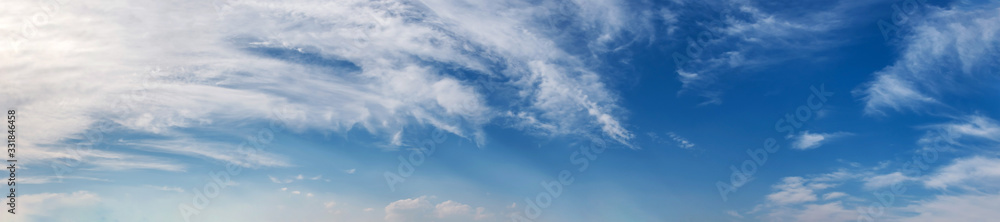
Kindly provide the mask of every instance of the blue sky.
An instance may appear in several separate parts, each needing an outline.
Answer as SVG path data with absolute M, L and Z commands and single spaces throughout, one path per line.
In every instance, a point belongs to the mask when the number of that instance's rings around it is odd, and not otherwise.
M 820 1 L 766 2 L 739 0 L 709 1 L 440 1 L 353 0 L 331 1 L 16 1 L 0 10 L 1 104 L 18 112 L 18 214 L 0 216 L 0 221 L 987 221 L 997 217 L 1000 206 L 1000 102 L 1000 62 L 1000 1 Z

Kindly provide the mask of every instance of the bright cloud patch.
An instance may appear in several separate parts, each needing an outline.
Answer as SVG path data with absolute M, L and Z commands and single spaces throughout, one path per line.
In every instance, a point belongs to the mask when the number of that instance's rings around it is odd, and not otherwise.
M 385 207 L 385 221 L 469 221 L 493 218 L 493 214 L 485 212 L 485 208 L 479 207 L 474 209 L 468 205 L 449 200 L 433 205 L 430 201 L 433 197 L 422 196 L 417 198 L 399 200 L 392 203 Z
M 950 187 L 969 188 L 973 185 L 978 185 L 978 186 L 995 184 L 1000 181 L 1000 159 L 975 156 L 977 157 L 956 160 L 953 164 L 943 167 L 934 174 L 929 176 L 924 182 L 925 186 L 938 189 L 946 189 Z
M 849 133 L 837 132 L 839 133 L 810 133 L 807 131 L 803 131 L 800 135 L 794 137 L 793 141 L 792 148 L 802 150 L 813 149 L 821 146 L 824 142 L 828 142 L 833 139 L 845 136 L 850 135 Z
M 787 177 L 782 180 L 782 183 L 778 184 L 773 187 L 777 192 L 767 195 L 767 200 L 773 203 L 780 205 L 792 204 L 815 201 L 817 200 L 816 191 L 825 189 L 831 187 L 831 184 L 821 183 L 808 183 L 809 181 L 801 177 Z

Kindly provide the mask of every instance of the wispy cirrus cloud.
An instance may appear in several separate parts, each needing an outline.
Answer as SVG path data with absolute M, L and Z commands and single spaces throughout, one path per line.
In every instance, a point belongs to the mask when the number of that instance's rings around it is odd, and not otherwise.
M 91 177 L 75 176 L 40 176 L 36 177 L 26 177 L 18 178 L 20 184 L 41 184 L 56 183 L 60 183 L 64 180 L 83 180 L 96 181 L 111 182 L 111 180 Z
M 904 182 L 913 180 L 917 179 L 905 175 L 901 172 L 895 172 L 891 173 L 880 175 L 871 176 L 864 179 L 865 180 L 864 187 L 867 189 L 877 189 L 894 185 Z
M 940 101 L 950 95 L 975 95 L 975 90 L 984 89 L 995 89 L 998 78 L 989 74 L 1000 68 L 995 62 L 999 59 L 1000 37 L 1000 20 L 997 12 L 1000 8 L 993 4 L 986 3 L 974 8 L 966 7 L 941 8 L 933 6 L 923 7 L 928 11 L 926 16 L 922 18 L 913 17 L 907 24 L 912 24 L 912 33 L 904 39 L 899 58 L 892 64 L 874 73 L 874 79 L 856 90 L 854 94 L 861 97 L 865 102 L 864 113 L 868 115 L 886 115 L 888 111 L 908 111 L 920 113 L 928 112 L 927 108 L 937 108 L 949 106 Z
M 996 184 L 1000 181 L 1000 159 L 996 158 L 990 158 L 979 156 L 975 156 L 969 158 L 959 159 L 949 165 L 943 167 L 933 174 L 923 180 L 925 186 L 930 188 L 941 189 L 945 189 L 953 187 L 976 190 L 976 187 L 982 187 L 983 185 Z
M 995 120 L 987 116 L 980 114 L 975 114 L 952 118 L 954 119 L 950 122 L 937 124 L 933 124 L 921 127 L 927 129 L 927 133 L 917 142 L 926 146 L 946 146 L 950 145 L 955 146 L 963 145 L 964 142 L 977 141 L 987 141 L 1000 142 L 1000 124 Z
M 684 149 L 693 149 L 695 146 L 695 144 L 687 139 L 673 132 L 668 132 L 665 134 L 672 142 L 667 141 L 655 133 L 650 132 L 646 134 L 655 142 L 658 143 L 673 143 L 678 147 Z
M 680 136 L 672 132 L 667 133 L 667 135 L 671 137 L 670 138 L 676 142 L 678 147 L 685 149 L 690 149 L 692 148 L 696 145 L 687 139 Z
M 696 23 L 696 29 L 682 35 L 677 40 L 683 43 L 674 58 L 681 62 L 676 64 L 677 79 L 682 83 L 682 88 L 677 94 L 692 94 L 706 98 L 702 105 L 722 103 L 721 97 L 725 91 L 725 86 L 732 74 L 748 70 L 754 70 L 799 58 L 804 54 L 817 53 L 849 42 L 851 39 L 835 32 L 861 20 L 851 13 L 873 2 L 836 1 L 816 5 L 825 9 L 818 11 L 807 9 L 813 13 L 800 13 L 806 9 L 795 8 L 801 5 L 780 3 L 766 4 L 742 0 L 728 0 L 703 3 L 718 10 L 706 21 Z M 779 5 L 788 7 L 773 7 Z
M 24 125 L 40 126 L 24 128 L 22 133 L 35 135 L 23 144 L 40 147 L 25 156 L 39 160 L 78 158 L 93 160 L 94 156 L 68 157 L 60 147 L 82 138 L 104 121 L 114 125 L 107 134 L 152 134 L 182 140 L 184 145 L 168 146 L 149 141 L 141 141 L 148 150 L 209 159 L 246 166 L 279 167 L 290 165 L 279 155 L 245 157 L 228 147 L 196 137 L 191 131 L 204 128 L 221 129 L 242 123 L 281 120 L 293 131 L 310 130 L 340 132 L 361 128 L 389 141 L 407 125 L 431 125 L 482 144 L 486 142 L 483 125 L 508 122 L 507 127 L 536 130 L 550 136 L 602 134 L 627 145 L 634 136 L 627 128 L 618 96 L 594 67 L 594 56 L 629 43 L 629 33 L 643 33 L 649 28 L 644 18 L 631 16 L 632 5 L 619 1 L 603 1 L 580 4 L 572 1 L 544 2 L 362 1 L 358 0 L 331 2 L 303 0 L 278 4 L 258 1 L 233 1 L 217 7 L 205 2 L 191 1 L 172 4 L 150 1 L 126 3 L 104 2 L 76 2 L 62 6 L 39 36 L 24 44 L 17 56 L 5 52 L 1 68 L 12 85 L 4 90 L 0 103 L 8 104 L 25 113 Z M 566 18 L 570 27 L 592 27 L 579 32 L 587 50 L 567 50 L 561 46 L 579 43 L 550 30 L 552 17 Z M 184 166 L 163 166 L 121 159 L 104 169 L 147 168 L 176 171 Z M 17 7 L 4 7 L 2 14 L 31 16 Z M 488 93 L 476 80 L 483 79 L 497 90 Z M 118 13 L 94 12 L 101 8 L 122 8 Z M 137 155 L 123 150 L 110 150 L 106 153 Z M 508 118 L 508 110 L 525 118 Z M 13 30 L 14 26 L 0 26 L 4 30 Z
M 847 196 L 847 194 L 843 192 L 829 192 L 831 193 L 827 193 L 822 196 L 822 200 L 828 200 L 835 199 Z

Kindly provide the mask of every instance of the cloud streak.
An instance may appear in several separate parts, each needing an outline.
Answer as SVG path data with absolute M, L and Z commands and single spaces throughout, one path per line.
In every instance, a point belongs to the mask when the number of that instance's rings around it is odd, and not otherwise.
M 73 157 L 57 147 L 64 146 L 98 128 L 95 124 L 111 123 L 106 134 L 140 134 L 166 136 L 167 140 L 130 141 L 135 148 L 208 159 L 245 166 L 278 167 L 290 166 L 282 156 L 276 154 L 245 156 L 231 147 L 199 138 L 191 131 L 199 129 L 224 129 L 234 125 L 281 120 L 293 131 L 309 130 L 339 132 L 362 128 L 388 141 L 399 141 L 392 136 L 409 125 L 430 125 L 484 144 L 487 138 L 482 128 L 487 124 L 508 122 L 507 126 L 551 135 L 588 136 L 598 133 L 630 146 L 633 136 L 621 114 L 627 111 L 619 106 L 619 98 L 592 65 L 592 56 L 620 46 L 626 34 L 644 32 L 643 21 L 624 12 L 632 6 L 619 1 L 543 3 L 516 0 L 509 3 L 434 1 L 346 1 L 328 2 L 301 0 L 277 4 L 259 1 L 233 1 L 216 7 L 196 0 L 171 4 L 152 1 L 126 3 L 104 2 L 75 2 L 64 6 L 43 33 L 25 45 L 17 56 L 6 55 L 1 65 L 11 83 L 0 103 L 12 105 L 25 114 L 24 125 L 41 126 L 21 131 L 34 136 L 23 144 L 41 148 L 26 156 L 40 160 L 75 158 L 91 162 L 113 163 L 104 169 L 183 169 L 183 166 L 154 165 L 122 159 L 116 161 L 95 161 L 93 154 Z M 549 17 L 569 17 L 571 26 L 596 27 L 580 33 L 588 47 L 585 52 L 562 49 L 569 39 L 546 31 Z M 107 150 L 109 155 L 140 155 L 124 150 Z M 486 80 L 496 91 L 488 92 L 476 79 Z M 123 8 L 119 13 L 101 13 L 99 8 Z M 555 15 L 550 8 L 568 5 Z M 518 113 L 520 118 L 510 118 L 507 113 Z
M 936 112 L 935 109 L 927 110 L 927 108 L 939 108 L 949 106 L 942 103 L 942 99 L 950 95 L 968 95 L 971 89 L 994 89 L 998 78 L 987 74 L 1000 68 L 995 62 L 1000 58 L 1000 40 L 1000 21 L 995 4 L 982 4 L 986 7 L 969 8 L 957 7 L 944 9 L 932 6 L 923 7 L 928 11 L 926 18 L 913 18 L 909 24 L 913 24 L 912 33 L 903 40 L 903 47 L 899 57 L 894 63 L 874 73 L 874 79 L 854 92 L 865 101 L 864 113 L 868 115 L 886 115 L 887 111 Z

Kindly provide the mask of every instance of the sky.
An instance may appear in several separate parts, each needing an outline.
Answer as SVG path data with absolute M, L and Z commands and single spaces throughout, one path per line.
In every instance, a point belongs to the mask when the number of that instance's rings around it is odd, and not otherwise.
M 990 221 L 1000 215 L 1000 61 L 1000 2 L 994 0 L 756 1 L 543 0 L 452 1 L 434 0 L 314 0 L 112 1 L 12 0 L 0 6 L 0 106 L 16 112 L 16 187 L 16 214 L 2 213 L 0 221 L 767 221 Z

